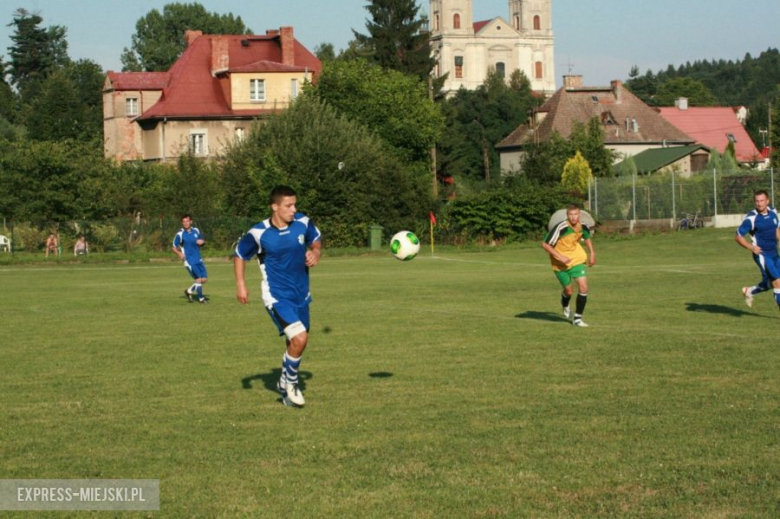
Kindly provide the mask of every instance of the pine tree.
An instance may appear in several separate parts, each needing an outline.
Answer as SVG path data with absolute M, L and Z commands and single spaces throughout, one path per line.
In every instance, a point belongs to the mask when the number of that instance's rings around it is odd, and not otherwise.
M 401 72 L 414 75 L 426 80 L 435 64 L 430 51 L 426 17 L 418 17 L 419 7 L 414 0 L 371 0 L 366 8 L 373 18 L 366 23 L 368 35 L 361 34 L 353 30 L 358 46 L 370 49 L 372 59 L 382 67 L 397 70 Z
M 48 76 L 69 61 L 67 54 L 66 28 L 60 26 L 40 27 L 43 20 L 40 15 L 30 13 L 21 7 L 14 13 L 13 20 L 10 25 L 15 27 L 14 32 L 10 37 L 13 43 L 9 49 L 10 53 L 9 72 L 12 84 L 16 86 L 24 102 L 28 101 L 34 96 L 37 85 Z

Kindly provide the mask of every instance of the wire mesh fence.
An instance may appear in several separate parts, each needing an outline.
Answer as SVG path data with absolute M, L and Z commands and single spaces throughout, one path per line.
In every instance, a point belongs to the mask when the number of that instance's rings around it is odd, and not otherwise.
M 703 218 L 729 214 L 744 214 L 753 208 L 753 196 L 756 190 L 766 190 L 773 200 L 775 177 L 773 169 L 765 170 L 743 170 L 728 172 L 708 171 L 686 175 L 672 172 L 639 176 L 608 178 L 596 178 L 589 187 L 588 194 L 589 207 L 599 220 L 631 220 L 676 219 L 686 214 L 697 214 Z

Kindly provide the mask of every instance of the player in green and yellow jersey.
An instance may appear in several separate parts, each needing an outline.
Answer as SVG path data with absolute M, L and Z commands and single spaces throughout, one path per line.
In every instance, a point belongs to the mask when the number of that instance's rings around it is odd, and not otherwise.
M 580 209 L 575 205 L 569 205 L 567 209 L 567 219 L 558 224 L 548 233 L 542 246 L 550 256 L 553 270 L 558 280 L 563 287 L 561 302 L 563 309 L 563 314 L 567 319 L 571 317 L 571 312 L 569 304 L 573 294 L 573 286 L 576 281 L 578 291 L 574 316 L 572 325 L 583 327 L 589 326 L 581 319 L 587 302 L 588 286 L 586 271 L 586 266 L 592 266 L 596 264 L 596 256 L 591 237 L 591 230 L 580 221 Z M 581 240 L 588 247 L 588 254 L 581 244 Z

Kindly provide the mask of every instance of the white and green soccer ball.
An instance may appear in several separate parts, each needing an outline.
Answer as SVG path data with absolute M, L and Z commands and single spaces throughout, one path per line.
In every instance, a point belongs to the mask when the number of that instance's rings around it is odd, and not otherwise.
M 417 236 L 410 231 L 400 231 L 393 236 L 390 241 L 391 247 L 391 251 L 395 258 L 404 261 L 408 261 L 414 258 L 419 253 L 420 247 L 420 242 Z

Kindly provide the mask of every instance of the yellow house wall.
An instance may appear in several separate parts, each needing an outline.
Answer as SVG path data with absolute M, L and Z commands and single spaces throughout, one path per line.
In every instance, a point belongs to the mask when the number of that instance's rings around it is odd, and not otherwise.
M 236 128 L 244 128 L 244 135 L 248 135 L 253 121 L 247 120 L 195 121 L 187 121 L 169 120 L 164 122 L 160 121 L 155 128 L 144 132 L 144 160 L 168 161 L 188 152 L 190 135 L 194 133 L 202 133 L 206 135 L 205 144 L 206 148 L 205 153 L 199 156 L 206 158 L 213 158 L 224 152 L 227 144 L 233 141 L 237 136 Z
M 232 110 L 248 110 L 286 108 L 291 103 L 291 79 L 298 79 L 298 93 L 300 94 L 306 78 L 306 74 L 302 72 L 289 73 L 283 72 L 276 72 L 272 73 L 231 73 L 231 88 Z M 250 82 L 253 79 L 265 80 L 266 96 L 266 101 L 250 101 Z

